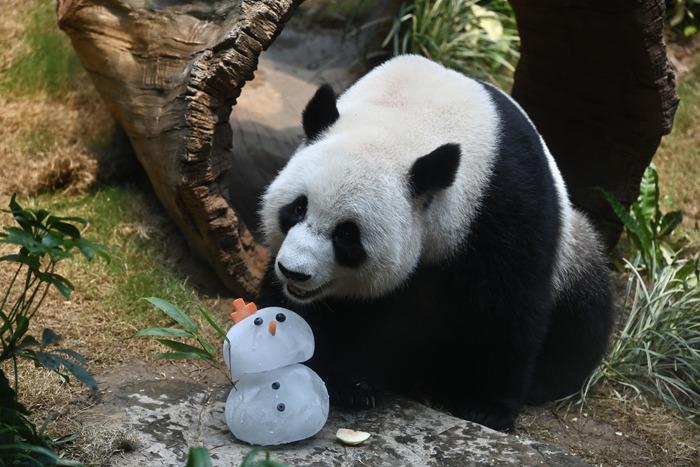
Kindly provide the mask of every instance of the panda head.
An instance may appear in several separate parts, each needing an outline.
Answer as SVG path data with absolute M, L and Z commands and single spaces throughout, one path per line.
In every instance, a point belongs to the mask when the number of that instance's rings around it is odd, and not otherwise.
M 261 211 L 262 225 L 267 243 L 275 256 L 274 269 L 286 296 L 297 303 L 309 303 L 324 297 L 355 298 L 372 298 L 384 295 L 403 284 L 419 263 L 424 246 L 426 224 L 430 218 L 427 214 L 435 197 L 440 196 L 454 183 L 460 161 L 460 147 L 455 144 L 437 144 L 431 152 L 406 155 L 410 148 L 396 144 L 389 127 L 379 128 L 374 125 L 363 125 L 361 119 L 345 118 L 338 112 L 335 93 L 325 84 L 313 96 L 303 113 L 303 124 L 306 140 L 267 189 L 263 197 Z

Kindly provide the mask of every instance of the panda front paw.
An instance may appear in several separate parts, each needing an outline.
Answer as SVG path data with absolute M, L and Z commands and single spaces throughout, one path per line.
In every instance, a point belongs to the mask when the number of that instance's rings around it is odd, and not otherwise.
M 519 411 L 510 404 L 502 403 L 489 403 L 482 405 L 456 408 L 452 410 L 453 414 L 460 418 L 480 424 L 495 430 L 506 432 L 512 432 L 514 429 L 514 424 Z
M 327 385 L 331 404 L 340 407 L 355 410 L 362 410 L 374 408 L 381 402 L 381 391 L 369 384 L 366 380 L 360 379 L 348 379 L 347 381 L 337 382 L 333 382 Z

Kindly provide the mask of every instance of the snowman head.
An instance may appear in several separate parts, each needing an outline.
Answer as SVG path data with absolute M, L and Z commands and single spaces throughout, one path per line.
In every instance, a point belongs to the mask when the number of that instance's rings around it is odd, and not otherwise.
M 270 307 L 237 316 L 241 319 L 228 331 L 223 350 L 224 359 L 233 379 L 237 379 L 242 374 L 261 372 L 279 368 L 296 363 L 300 363 L 310 359 L 314 351 L 314 338 L 310 326 L 297 314 L 289 310 L 278 307 Z

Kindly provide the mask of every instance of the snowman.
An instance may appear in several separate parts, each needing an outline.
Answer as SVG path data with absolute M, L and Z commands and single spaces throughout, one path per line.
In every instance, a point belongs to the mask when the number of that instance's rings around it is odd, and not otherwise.
M 293 442 L 313 436 L 321 430 L 327 420 L 329 409 L 329 396 L 324 383 L 315 372 L 300 363 L 310 359 L 314 351 L 314 337 L 310 327 L 301 316 L 285 308 L 271 307 L 258 310 L 253 302 L 247 304 L 241 299 L 236 299 L 231 317 L 236 324 L 229 330 L 224 344 L 223 355 L 234 385 L 226 401 L 225 410 L 226 423 L 236 438 L 251 444 L 262 445 L 275 445 Z

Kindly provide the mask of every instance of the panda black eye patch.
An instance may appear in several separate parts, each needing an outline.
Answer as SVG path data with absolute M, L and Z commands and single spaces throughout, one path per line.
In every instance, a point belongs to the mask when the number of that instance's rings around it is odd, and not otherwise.
M 300 222 L 305 218 L 307 209 L 307 197 L 304 195 L 300 195 L 295 200 L 281 208 L 279 212 L 279 222 L 281 230 L 285 235 L 295 225 Z
M 366 252 L 361 242 L 359 226 L 351 221 L 344 221 L 335 226 L 332 236 L 332 241 L 336 260 L 340 265 L 348 267 L 357 267 L 363 263 L 367 256 Z

